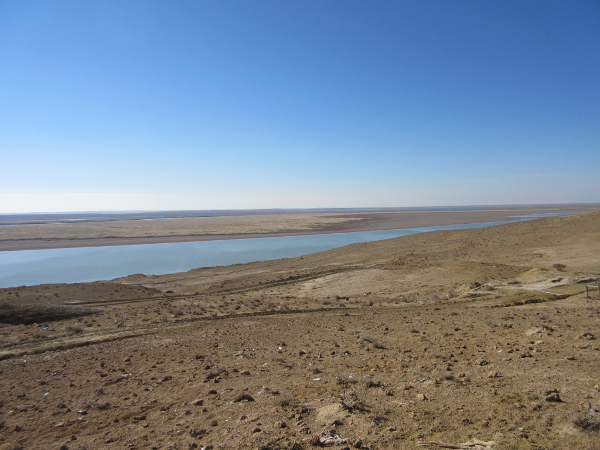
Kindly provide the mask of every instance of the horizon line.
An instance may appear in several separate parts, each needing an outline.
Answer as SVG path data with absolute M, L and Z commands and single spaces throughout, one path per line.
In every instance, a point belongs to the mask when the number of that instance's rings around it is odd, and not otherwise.
M 178 209 L 170 210 L 166 209 L 148 210 L 91 210 L 69 211 L 44 211 L 22 212 L 14 212 L 0 213 L 0 216 L 19 215 L 54 214 L 141 214 L 145 213 L 194 212 L 238 212 L 261 211 L 329 211 L 333 210 L 344 211 L 371 210 L 407 210 L 430 209 L 449 209 L 454 208 L 458 209 L 473 208 L 527 207 L 528 206 L 543 206 L 596 205 L 600 206 L 600 202 L 573 202 L 569 203 L 522 203 L 500 204 L 462 205 L 405 206 L 389 207 L 337 207 L 273 208 L 250 208 L 196 209 Z

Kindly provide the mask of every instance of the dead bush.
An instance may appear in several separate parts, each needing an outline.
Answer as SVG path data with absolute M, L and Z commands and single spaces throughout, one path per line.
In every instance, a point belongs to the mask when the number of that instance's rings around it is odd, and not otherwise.
M 287 392 L 285 392 L 280 394 L 280 395 L 276 397 L 276 404 L 283 408 L 293 407 L 296 403 L 295 397 L 291 393 Z
M 368 334 L 361 334 L 359 338 L 359 341 L 364 344 L 369 344 L 378 349 L 384 349 L 385 347 L 375 338 Z
M 381 387 L 381 383 L 379 382 L 375 382 L 370 375 L 366 374 L 368 375 L 363 375 L 360 380 L 361 384 L 366 388 Z
M 600 432 L 600 422 L 594 417 L 585 417 L 576 419 L 573 423 L 580 430 L 584 432 L 592 434 L 592 433 L 596 434 L 596 433 Z
M 343 385 L 347 385 L 357 383 L 357 380 L 352 373 L 342 372 L 338 372 L 336 376 L 336 380 L 337 384 Z

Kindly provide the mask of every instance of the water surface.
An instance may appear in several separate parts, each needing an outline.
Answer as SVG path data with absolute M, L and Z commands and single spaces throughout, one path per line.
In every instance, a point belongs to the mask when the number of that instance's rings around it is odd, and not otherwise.
M 152 244 L 14 251 L 0 252 L 0 287 L 9 287 L 50 283 L 69 283 L 108 280 L 136 273 L 154 275 L 181 272 L 200 267 L 209 267 L 293 257 L 331 249 L 354 243 L 368 242 L 430 231 L 475 228 L 479 228 L 513 222 L 507 221 L 402 229 L 311 235 L 222 240 Z

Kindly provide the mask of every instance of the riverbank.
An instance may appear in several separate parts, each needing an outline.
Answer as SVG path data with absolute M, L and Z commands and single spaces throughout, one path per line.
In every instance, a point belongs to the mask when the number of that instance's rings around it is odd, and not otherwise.
M 260 213 L 241 212 L 237 215 L 231 212 L 226 215 L 207 217 L 164 218 L 164 213 L 145 214 L 143 220 L 132 220 L 126 215 L 114 215 L 100 222 L 93 218 L 86 222 L 78 214 L 77 223 L 13 223 L 0 224 L 0 251 L 69 248 L 168 243 L 321 234 L 347 232 L 385 230 L 513 220 L 516 216 L 558 214 L 599 210 L 600 204 L 572 205 L 534 205 L 485 208 L 401 210 L 388 209 L 357 211 L 353 210 L 321 213 Z M 69 219 L 61 216 L 64 222 Z
M 232 239 L 192 242 L 160 243 L 156 244 L 47 249 L 9 252 L 0 252 L 0 287 L 28 286 L 47 283 L 79 283 L 113 279 L 136 273 L 156 275 L 184 272 L 201 267 L 212 267 L 297 257 L 341 247 L 351 244 L 384 240 L 412 234 L 443 230 L 489 227 L 513 222 L 506 221 L 391 230 L 383 230 L 266 237 L 233 240 Z

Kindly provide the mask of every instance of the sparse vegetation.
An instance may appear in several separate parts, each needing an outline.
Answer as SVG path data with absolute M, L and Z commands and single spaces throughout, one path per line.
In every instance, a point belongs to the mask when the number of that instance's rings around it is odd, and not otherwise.
M 358 381 L 355 376 L 351 373 L 345 372 L 338 372 L 336 376 L 336 382 L 341 385 L 345 385 L 354 384 L 358 382 Z
M 379 349 L 383 349 L 385 348 L 383 345 L 380 341 L 369 334 L 364 333 L 359 336 L 359 341 L 363 344 L 371 345 L 375 348 Z
M 588 416 L 578 418 L 573 421 L 574 425 L 580 430 L 586 433 L 591 434 L 596 434 L 600 433 L 600 422 L 595 416 L 591 418 L 588 414 Z

